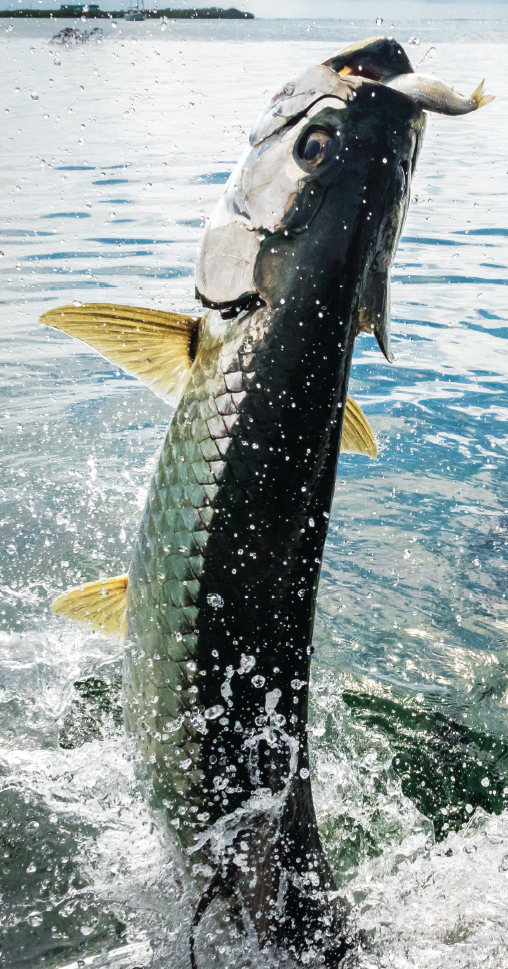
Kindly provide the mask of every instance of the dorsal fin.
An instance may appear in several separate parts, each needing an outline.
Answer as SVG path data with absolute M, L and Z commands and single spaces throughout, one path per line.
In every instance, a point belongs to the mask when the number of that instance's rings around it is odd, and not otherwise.
M 360 408 L 349 395 L 347 399 L 342 433 L 341 446 L 341 451 L 345 451 L 365 454 L 374 458 L 377 456 L 377 448 L 373 434 L 366 417 Z
M 69 305 L 50 310 L 41 316 L 40 322 L 63 331 L 97 349 L 107 360 L 118 365 L 141 380 L 163 399 L 174 405 L 178 402 L 192 365 L 191 344 L 199 321 L 198 317 L 135 307 L 110 304 L 91 303 L 82 305 Z
M 128 583 L 128 575 L 123 575 L 85 584 L 69 590 L 55 599 L 51 605 L 52 611 L 92 626 L 96 629 L 118 640 L 123 640 L 126 627 L 126 598 Z

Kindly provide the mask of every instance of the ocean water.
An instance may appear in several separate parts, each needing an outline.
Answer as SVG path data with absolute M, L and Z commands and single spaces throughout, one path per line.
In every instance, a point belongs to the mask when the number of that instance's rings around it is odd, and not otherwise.
M 111 301 L 195 312 L 193 266 L 202 228 L 261 107 L 286 78 L 329 56 L 339 45 L 392 27 L 352 21 L 271 21 L 196 23 L 97 23 L 102 33 L 66 46 L 51 39 L 64 23 L 1 20 L 0 87 L 4 109 L 0 182 L 2 196 L 0 378 L 2 427 L 0 605 L 0 964 L 11 969 L 85 965 L 182 969 L 188 965 L 181 918 L 189 903 L 175 841 L 160 819 L 150 814 L 135 772 L 135 755 L 122 730 L 120 647 L 48 613 L 50 600 L 63 588 L 125 570 L 150 477 L 172 411 L 146 389 L 85 346 L 37 324 L 41 312 L 68 301 Z M 357 966 L 403 969 L 500 969 L 508 966 L 508 513 L 506 477 L 508 451 L 507 168 L 508 27 L 500 22 L 398 22 L 392 30 L 417 64 L 468 94 L 484 76 L 497 101 L 467 118 L 430 117 L 405 230 L 392 275 L 394 365 L 388 365 L 369 336 L 357 340 L 350 391 L 368 415 L 380 448 L 377 461 L 345 454 L 341 459 L 318 600 L 310 725 L 313 788 L 324 844 L 341 891 L 350 900 L 352 925 L 363 931 Z M 208 948 L 204 965 L 222 966 L 220 947 Z

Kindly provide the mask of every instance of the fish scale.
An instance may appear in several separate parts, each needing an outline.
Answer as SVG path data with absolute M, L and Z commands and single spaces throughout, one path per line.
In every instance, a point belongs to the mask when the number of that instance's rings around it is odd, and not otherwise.
M 167 792 L 168 760 L 176 777 L 180 760 L 195 759 L 199 749 L 189 715 L 175 731 L 172 727 L 199 705 L 195 674 L 187 666 L 195 658 L 197 609 L 195 605 L 204 568 L 204 553 L 211 524 L 214 500 L 223 463 L 216 441 L 220 439 L 223 455 L 230 444 L 230 432 L 238 417 L 238 408 L 223 382 L 217 383 L 217 374 L 213 373 L 213 386 L 217 399 L 210 393 L 209 380 L 197 369 L 174 417 L 161 454 L 148 499 L 130 571 L 130 593 L 128 639 L 141 640 L 147 616 L 155 620 L 154 605 L 163 602 L 168 604 L 152 624 L 150 641 L 143 637 L 144 657 L 138 657 L 135 650 L 126 652 L 126 683 L 130 683 L 129 692 L 139 701 L 136 705 L 136 722 L 131 724 L 137 734 L 141 720 L 145 726 L 141 733 L 146 758 L 155 758 L 159 775 L 159 788 Z M 236 374 L 241 374 L 239 356 L 227 369 L 237 388 Z M 153 682 L 156 705 L 146 702 L 144 685 Z M 175 787 L 181 791 L 190 777 L 187 770 Z M 219 408 L 229 419 L 227 427 L 219 412 Z M 170 543 L 165 545 L 161 538 L 170 534 Z M 176 749 L 182 752 L 175 758 Z

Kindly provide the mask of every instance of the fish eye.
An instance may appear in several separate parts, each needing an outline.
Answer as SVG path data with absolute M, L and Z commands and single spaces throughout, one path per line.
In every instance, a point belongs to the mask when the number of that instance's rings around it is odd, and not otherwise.
M 307 172 L 311 172 L 317 169 L 332 158 L 335 152 L 335 138 L 330 132 L 322 128 L 311 128 L 305 132 L 298 145 L 298 160 L 301 167 Z

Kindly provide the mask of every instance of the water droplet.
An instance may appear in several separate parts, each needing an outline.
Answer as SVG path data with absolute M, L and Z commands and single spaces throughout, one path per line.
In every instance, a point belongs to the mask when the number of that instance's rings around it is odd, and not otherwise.
M 266 694 L 265 705 L 266 714 L 270 715 L 274 714 L 278 702 L 282 694 L 281 689 L 276 688 L 270 692 Z
M 379 16 L 376 19 L 376 25 L 378 26 L 382 25 L 383 21 L 383 18 Z
M 221 689 L 220 691 L 222 696 L 227 700 L 229 699 L 232 694 L 232 690 L 231 685 L 229 679 L 226 679 L 224 683 L 221 685 Z
M 414 36 L 411 36 L 408 42 L 410 47 L 417 47 L 420 45 L 420 41 L 418 37 Z
M 217 704 L 205 710 L 204 716 L 208 720 L 212 720 L 216 719 L 221 716 L 225 713 L 225 709 L 222 705 Z
M 216 610 L 224 607 L 224 599 L 218 594 L 211 593 L 207 595 L 207 602 L 212 608 Z
M 309 527 L 314 528 L 315 526 L 315 522 L 313 518 L 309 518 L 308 523 Z
M 254 656 L 242 654 L 240 661 L 240 667 L 238 671 L 241 674 L 249 673 L 256 665 L 256 660 Z
M 485 777 L 481 779 L 481 784 L 484 788 L 488 788 L 490 784 L 489 778 L 487 777 Z
M 265 682 L 266 682 L 264 677 L 260 675 L 255 675 L 251 680 L 252 683 L 255 688 L 260 688 L 264 686 Z
M 304 686 L 305 686 L 305 681 L 303 681 L 297 678 L 296 678 L 291 681 L 291 686 L 293 690 L 298 691 Z
M 307 779 L 309 776 L 310 771 L 306 768 L 301 768 L 300 772 L 300 777 L 303 779 Z

